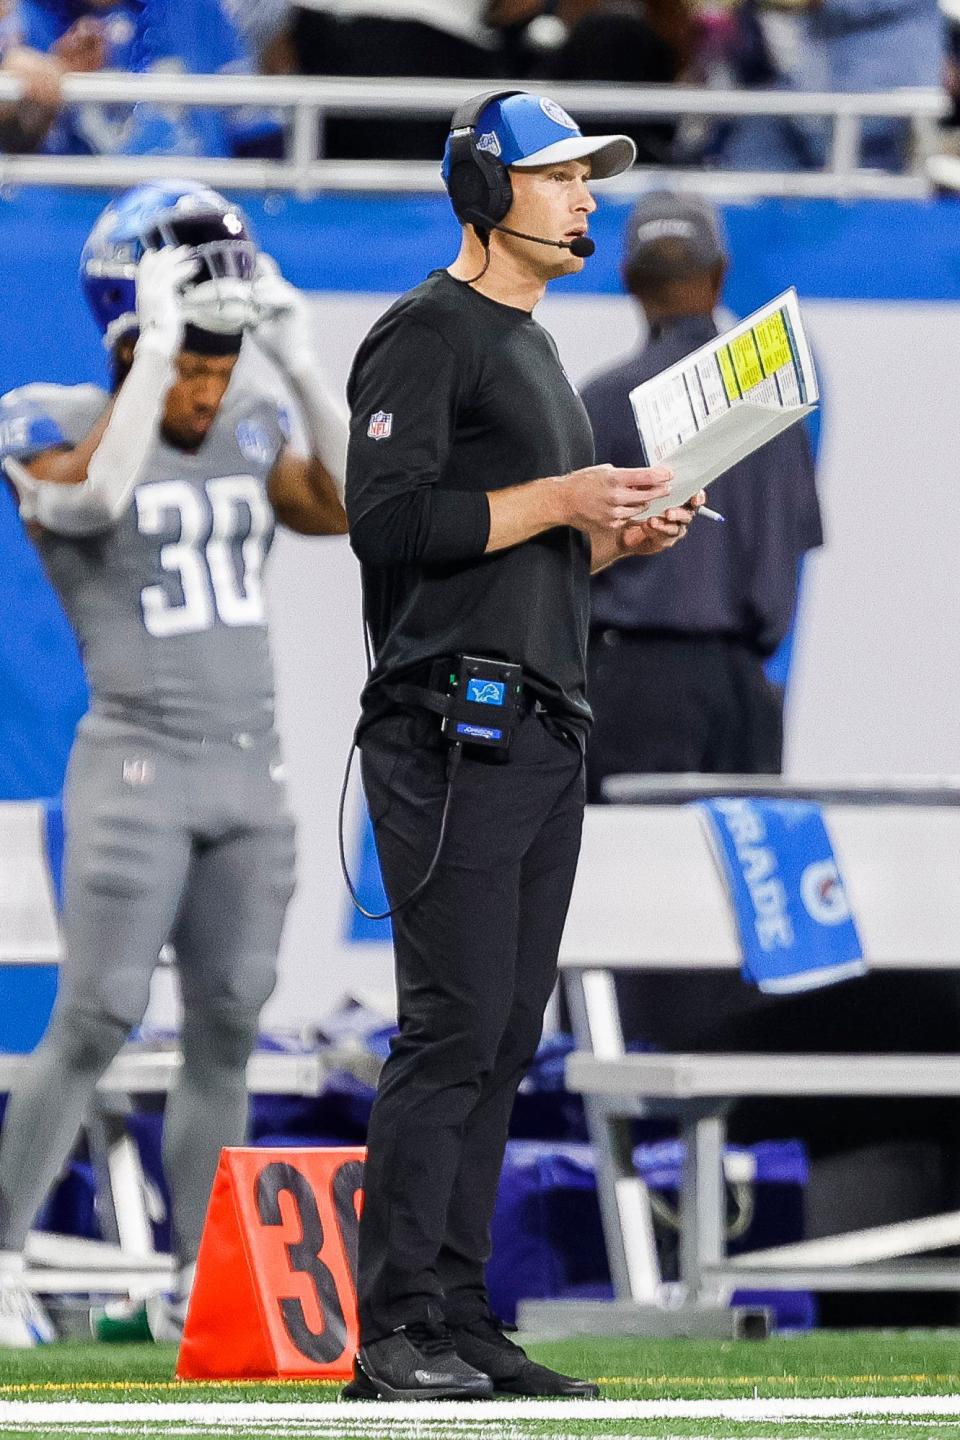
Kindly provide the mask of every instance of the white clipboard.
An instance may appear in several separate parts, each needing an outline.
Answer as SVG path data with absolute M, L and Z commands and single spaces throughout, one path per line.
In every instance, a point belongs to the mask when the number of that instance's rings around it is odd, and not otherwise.
M 663 372 L 633 389 L 630 398 L 647 465 L 663 465 L 674 472 L 670 493 L 636 514 L 638 520 L 650 518 L 685 502 L 727 470 L 816 409 L 820 394 L 795 290 L 791 289 Z

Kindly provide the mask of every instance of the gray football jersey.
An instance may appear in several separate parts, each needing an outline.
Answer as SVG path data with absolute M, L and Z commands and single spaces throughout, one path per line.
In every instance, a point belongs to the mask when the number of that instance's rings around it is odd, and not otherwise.
M 274 680 L 265 619 L 262 572 L 274 533 L 274 516 L 267 494 L 267 478 L 284 443 L 284 427 L 276 398 L 244 379 L 239 364 L 212 428 L 197 453 L 183 452 L 158 437 L 127 509 L 113 527 L 90 536 L 68 537 L 45 531 L 39 543 L 44 562 L 78 638 L 95 706 L 118 716 L 188 737 L 262 731 L 274 723 Z M 0 439 L 4 453 L 24 460 L 55 444 L 75 445 L 88 431 L 110 398 L 98 387 L 35 385 L 12 392 L 0 400 Z

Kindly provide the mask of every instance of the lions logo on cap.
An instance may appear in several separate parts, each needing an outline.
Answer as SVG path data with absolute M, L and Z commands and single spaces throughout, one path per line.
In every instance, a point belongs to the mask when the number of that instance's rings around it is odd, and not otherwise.
M 553 122 L 572 131 L 578 131 L 578 125 L 561 106 L 548 97 L 541 97 L 540 102 L 540 107 L 544 114 Z

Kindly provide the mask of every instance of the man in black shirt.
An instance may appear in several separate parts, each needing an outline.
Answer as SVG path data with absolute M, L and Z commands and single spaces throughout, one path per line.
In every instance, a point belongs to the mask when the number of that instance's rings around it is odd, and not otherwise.
M 364 782 L 394 924 L 400 1031 L 382 1073 L 369 1129 L 358 1268 L 361 1345 L 349 1396 L 404 1398 L 597 1394 L 596 1387 L 538 1366 L 506 1337 L 489 1304 L 483 1275 L 513 1096 L 539 1041 L 579 848 L 583 801 L 583 746 L 590 719 L 584 677 L 590 571 L 626 554 L 652 554 L 684 535 L 694 510 L 678 509 L 644 523 L 637 517 L 669 490 L 669 471 L 594 466 L 590 424 L 549 336 L 530 315 L 550 279 L 579 270 L 593 245 L 584 238 L 595 205 L 586 181 L 614 174 L 631 164 L 635 148 L 624 136 L 584 137 L 559 105 L 538 96 L 508 92 L 479 97 L 455 114 L 443 173 L 464 232 L 459 255 L 392 306 L 363 341 L 351 373 L 347 505 L 376 662 L 364 691 L 359 732 Z M 436 715 L 463 654 L 520 666 L 522 678 L 509 750 L 447 743 Z
M 735 466 L 710 487 L 710 505 L 725 516 L 724 525 L 697 523 L 688 544 L 655 564 L 637 557 L 593 580 L 588 692 L 595 717 L 587 763 L 588 800 L 601 801 L 604 776 L 628 772 L 779 773 L 782 767 L 783 691 L 766 677 L 765 663 L 789 633 L 795 612 L 799 569 L 806 552 L 823 543 L 812 456 L 805 426 L 796 425 Z M 643 196 L 629 220 L 624 280 L 644 311 L 650 337 L 638 352 L 585 385 L 582 396 L 594 429 L 597 458 L 621 467 L 639 464 L 642 452 L 628 395 L 636 386 L 673 365 L 718 334 L 715 318 L 728 261 L 716 211 L 699 196 L 660 191 Z

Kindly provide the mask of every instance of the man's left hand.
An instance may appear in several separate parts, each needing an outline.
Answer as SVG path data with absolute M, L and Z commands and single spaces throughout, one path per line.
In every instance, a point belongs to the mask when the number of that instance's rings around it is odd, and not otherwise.
M 23 46 L 14 46 L 5 53 L 2 66 L 3 72 L 24 81 L 24 90 L 20 102 L 14 102 L 14 106 L 32 105 L 55 114 L 62 107 L 61 83 L 64 67 L 56 58 Z
M 698 509 L 706 503 L 706 493 L 701 490 L 682 507 L 670 508 L 660 516 L 626 525 L 618 534 L 618 547 L 622 555 L 650 556 L 670 548 L 685 537 Z

